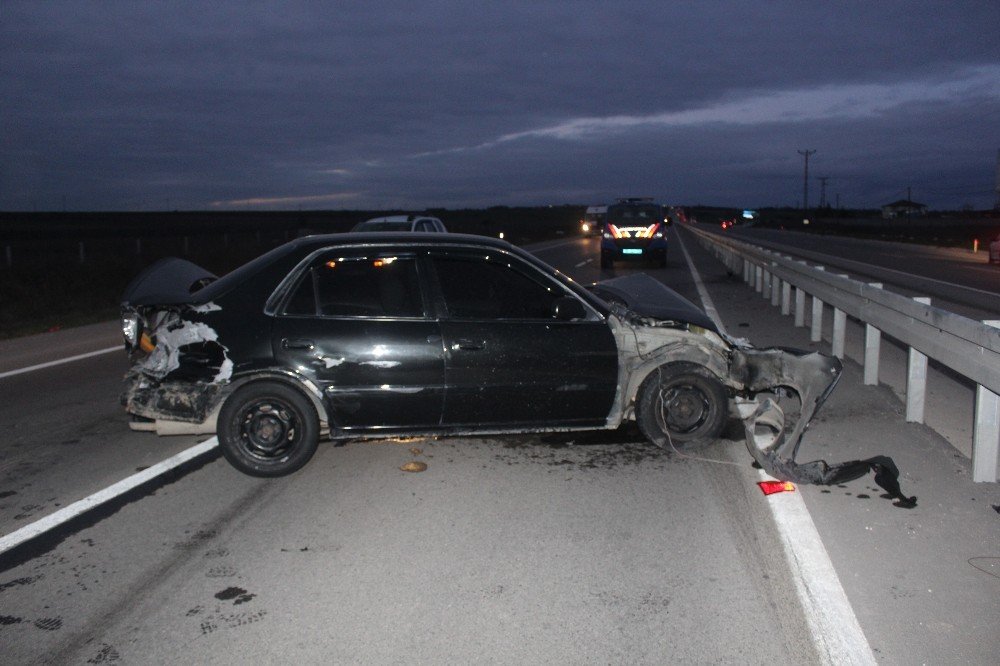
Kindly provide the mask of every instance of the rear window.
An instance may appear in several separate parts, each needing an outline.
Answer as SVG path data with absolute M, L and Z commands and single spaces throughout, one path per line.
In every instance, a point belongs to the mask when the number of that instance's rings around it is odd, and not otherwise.
M 660 206 L 653 204 L 646 204 L 644 205 L 610 206 L 608 210 L 608 221 L 613 224 L 641 224 L 648 225 L 661 220 L 662 214 Z

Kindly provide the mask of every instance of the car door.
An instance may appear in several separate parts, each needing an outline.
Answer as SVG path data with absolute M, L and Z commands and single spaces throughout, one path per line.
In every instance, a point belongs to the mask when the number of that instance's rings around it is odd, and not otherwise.
M 603 425 L 616 395 L 618 362 L 616 346 L 608 324 L 601 316 L 580 301 L 585 317 L 562 322 L 553 315 L 557 299 L 569 297 L 580 300 L 558 282 L 518 258 L 499 251 L 477 250 L 432 251 L 429 256 L 444 311 L 440 326 L 445 346 L 445 368 L 446 390 L 443 423 L 448 426 L 471 427 L 508 426 Z
M 331 250 L 318 255 L 304 271 L 274 324 L 272 344 L 275 356 L 284 367 L 294 368 L 317 383 L 331 410 L 336 427 L 345 430 L 436 427 L 440 422 L 444 396 L 444 352 L 438 323 L 428 317 L 414 254 L 381 249 Z

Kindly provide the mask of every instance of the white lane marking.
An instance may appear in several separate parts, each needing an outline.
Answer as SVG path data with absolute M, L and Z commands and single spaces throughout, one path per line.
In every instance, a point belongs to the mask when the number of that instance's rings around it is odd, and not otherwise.
M 592 263 L 593 259 L 594 258 L 590 258 L 588 259 L 583 261 L 575 265 L 576 268 L 580 268 L 590 263 Z
M 720 317 L 710 297 L 690 256 L 687 251 L 680 234 L 678 233 L 674 235 L 678 244 L 679 244 L 693 278 L 700 299 L 701 299 L 703 308 L 712 321 L 715 322 L 720 332 L 728 335 Z
M 43 363 L 0 373 L 0 378 L 2 378 L 30 372 L 76 361 L 117 351 L 124 351 L 124 345 L 116 346 L 103 349 Z
M 778 531 L 796 590 L 812 635 L 813 643 L 825 664 L 878 664 L 858 621 L 800 492 L 768 496 L 767 503 Z M 722 332 L 726 330 L 679 234 L 677 240 L 684 255 L 704 308 Z M 759 470 L 760 480 L 772 480 L 763 470 Z
M 218 446 L 218 439 L 213 437 L 204 441 L 142 471 L 134 474 L 110 486 L 0 538 L 0 554 L 65 523 L 96 507 L 109 501 L 145 483 Z

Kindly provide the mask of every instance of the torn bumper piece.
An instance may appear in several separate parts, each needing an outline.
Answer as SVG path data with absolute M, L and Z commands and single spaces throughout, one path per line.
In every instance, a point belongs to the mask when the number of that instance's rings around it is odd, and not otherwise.
M 219 403 L 221 385 L 206 383 L 172 382 L 156 383 L 141 375 L 134 375 L 127 378 L 125 390 L 121 396 L 121 402 L 128 413 L 148 419 L 174 421 L 199 424 L 205 422 Z
M 764 391 L 785 388 L 793 390 L 800 399 L 800 416 L 794 427 L 788 433 L 785 415 L 780 406 L 770 397 L 759 400 L 737 399 L 736 405 L 745 428 L 747 448 L 758 465 L 776 479 L 803 484 L 832 485 L 858 479 L 872 470 L 875 474 L 874 481 L 894 499 L 897 506 L 908 508 L 916 507 L 916 498 L 903 495 L 898 482 L 899 471 L 892 459 L 884 455 L 831 465 L 822 459 L 799 464 L 795 459 L 804 434 L 811 420 L 835 387 L 842 375 L 842 364 L 838 359 L 815 352 L 773 349 L 763 350 L 739 349 L 734 364 L 735 373 L 742 372 L 745 386 L 752 391 Z

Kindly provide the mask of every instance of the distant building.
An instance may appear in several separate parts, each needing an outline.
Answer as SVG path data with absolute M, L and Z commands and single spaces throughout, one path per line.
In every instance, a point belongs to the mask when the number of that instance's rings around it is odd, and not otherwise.
M 907 200 L 899 200 L 892 203 L 881 206 L 882 216 L 885 219 L 892 219 L 902 217 L 915 217 L 924 216 L 927 211 L 927 205 Z

